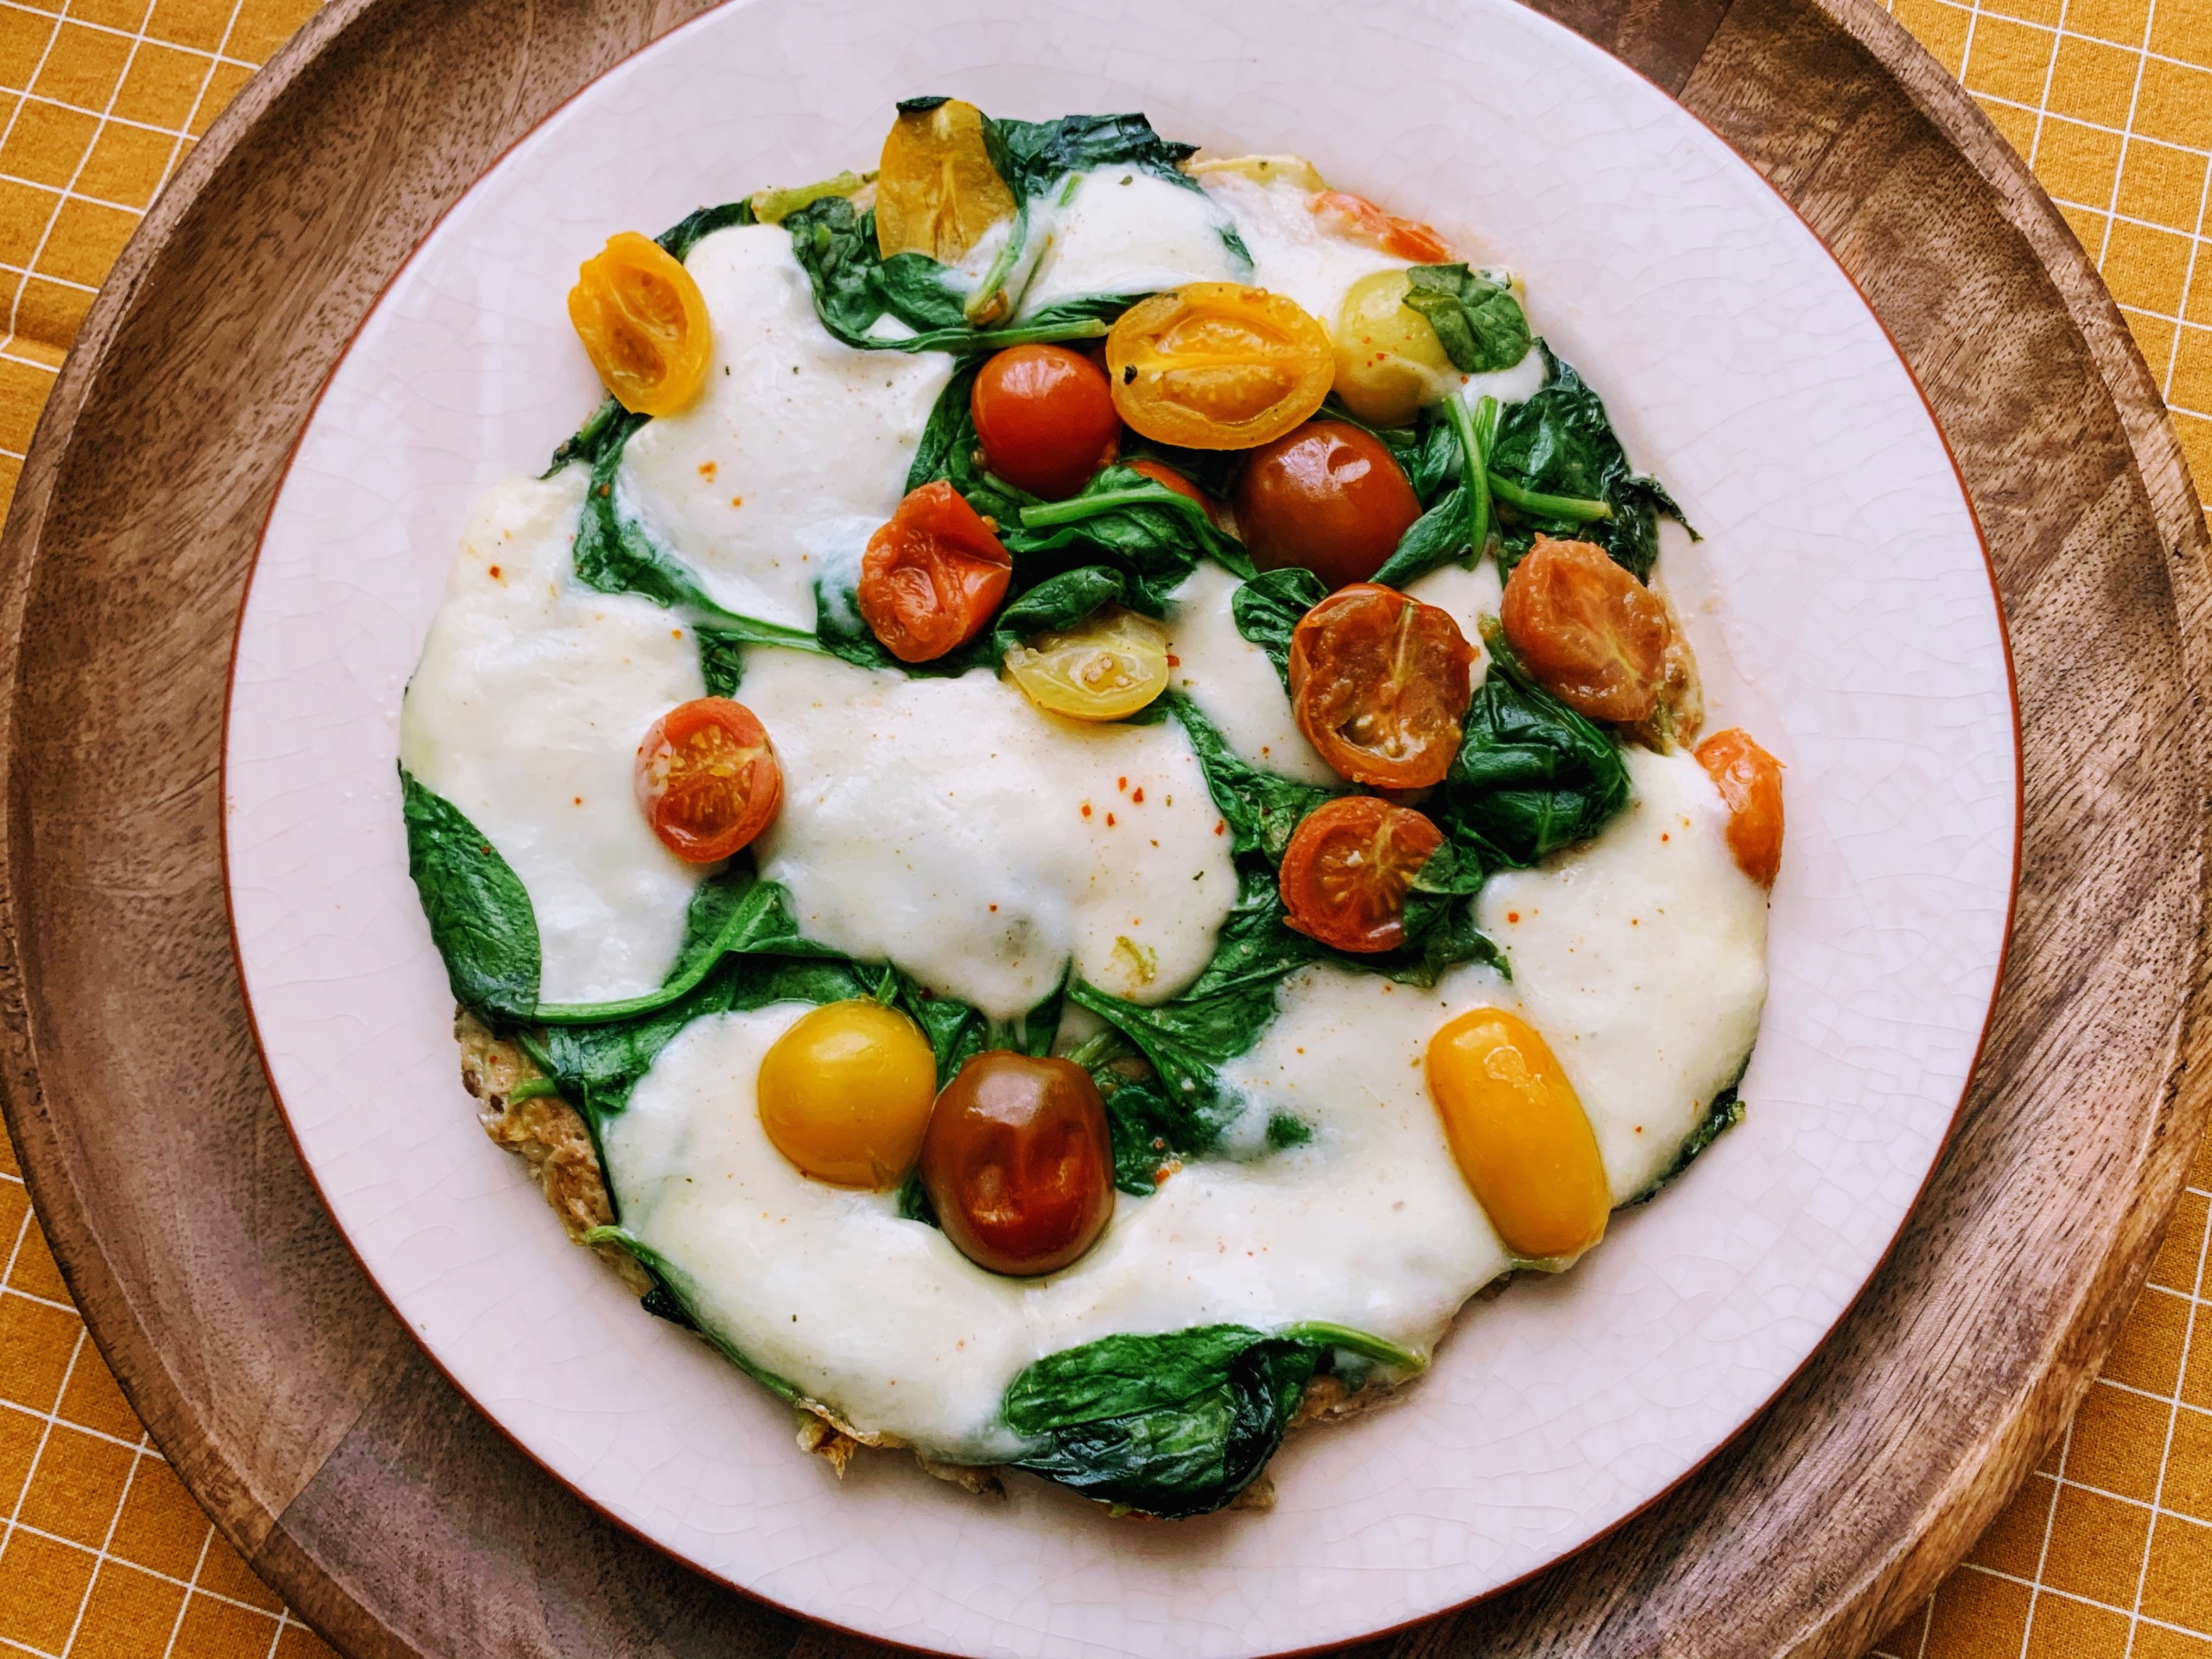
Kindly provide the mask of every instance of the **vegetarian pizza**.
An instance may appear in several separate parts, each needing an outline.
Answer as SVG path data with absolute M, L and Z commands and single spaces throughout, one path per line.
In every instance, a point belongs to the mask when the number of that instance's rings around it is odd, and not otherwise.
M 1523 284 L 1284 155 L 1206 159 L 1133 114 L 1024 122 L 929 97 L 900 104 L 876 169 L 701 210 L 656 238 L 625 231 L 581 264 L 568 314 L 609 395 L 538 476 L 494 484 L 476 505 L 402 708 L 399 766 L 410 868 L 457 1002 L 463 1073 L 493 1137 L 522 1155 L 574 1237 L 797 1412 L 800 1443 L 842 1468 L 859 1447 L 895 1445 L 978 1492 L 1024 1469 L 1121 1510 L 1174 1518 L 1267 1501 L 1264 1467 L 1293 1425 L 1351 1412 L 1415 1379 L 1470 1298 L 1521 1273 L 1564 1273 L 1731 1124 L 1765 998 L 1765 921 L 1784 831 L 1778 763 L 1741 730 L 1705 735 L 1695 660 L 1654 569 L 1674 498 L 1631 463 L 1593 386 L 1531 332 Z

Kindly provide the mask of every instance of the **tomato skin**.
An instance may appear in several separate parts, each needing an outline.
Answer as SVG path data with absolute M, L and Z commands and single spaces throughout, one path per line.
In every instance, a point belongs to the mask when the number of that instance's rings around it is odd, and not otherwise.
M 1199 505 L 1205 510 L 1209 522 L 1218 523 L 1215 502 L 1180 472 L 1163 463 L 1148 459 L 1137 459 L 1126 463 L 1131 471 Z
M 1347 192 L 1329 191 L 1316 196 L 1310 207 L 1324 228 L 1338 235 L 1364 242 L 1382 251 L 1414 264 L 1445 264 L 1454 259 L 1451 249 L 1440 234 L 1426 224 L 1391 215 L 1367 199 Z
M 971 412 L 989 471 L 1048 501 L 1073 496 L 1115 452 L 1121 430 L 1105 373 L 1091 358 L 1058 344 L 1024 344 L 1001 350 L 985 362 L 971 389 Z
M 1330 766 L 1351 781 L 1391 790 L 1424 787 L 1442 782 L 1461 744 L 1462 720 L 1472 697 L 1474 653 L 1449 614 L 1388 587 L 1363 583 L 1340 589 L 1310 611 L 1294 629 L 1287 663 L 1290 695 L 1297 726 Z
M 1730 813 L 1726 836 L 1734 858 L 1744 874 L 1770 890 L 1778 877 L 1784 831 L 1781 763 L 1739 728 L 1730 728 L 1707 738 L 1694 751 L 1696 758 L 1711 777 Z
M 1259 569 L 1297 566 L 1311 570 L 1333 589 L 1370 580 L 1422 511 L 1413 488 L 1387 447 L 1366 431 L 1340 421 L 1310 422 L 1252 453 L 1239 473 L 1233 497 L 1238 528 Z
M 585 262 L 567 301 L 573 325 L 603 383 L 627 410 L 654 416 L 673 414 L 694 400 L 705 380 L 712 353 L 711 324 L 701 290 L 686 269 L 655 242 L 633 231 L 611 237 L 601 253 Z
M 885 648 L 904 663 L 933 660 L 957 648 L 981 631 L 1004 597 L 1012 574 L 1012 559 L 992 530 L 948 482 L 939 479 L 908 493 L 890 520 L 872 535 L 864 555 L 856 600 L 863 619 Z
M 939 1095 L 921 1150 L 920 1176 L 947 1237 L 972 1261 L 993 1273 L 1027 1278 L 1053 1273 L 1080 1258 L 1097 1242 L 1112 1216 L 1115 1202 L 1110 1136 L 1102 1097 L 1089 1074 L 1072 1061 L 999 1050 L 973 1058 Z
M 1404 943 L 1404 913 L 1410 884 L 1444 837 L 1426 816 L 1370 795 L 1340 797 L 1317 808 L 1301 821 L 1285 852 L 1278 879 L 1290 927 L 1337 949 L 1364 954 L 1390 951 Z
M 914 1019 L 868 997 L 821 1005 L 802 1016 L 770 1046 L 757 1071 L 755 1098 L 763 1128 L 780 1152 L 807 1176 L 832 1184 L 879 1190 L 896 1185 L 915 1160 L 936 1093 L 935 1061 L 928 1042 Z
M 1577 1255 L 1601 1240 L 1611 1209 L 1611 1190 L 1593 1129 L 1577 1094 L 1542 1036 L 1515 1013 L 1481 1007 L 1452 1018 L 1432 1036 L 1427 1053 L 1425 1075 L 1456 1164 L 1505 1245 L 1520 1257 L 1539 1261 Z
M 748 845 L 765 830 L 781 806 L 783 777 L 765 730 L 750 709 L 729 699 L 707 696 L 682 704 L 652 724 L 637 749 L 633 774 L 635 799 L 656 836 L 676 856 L 694 864 L 718 863 Z
M 1513 569 L 1500 606 L 1500 621 L 1508 641 L 1533 676 L 1570 707 L 1589 718 L 1632 723 L 1650 718 L 1668 676 L 1667 653 L 1673 629 L 1662 602 L 1601 548 L 1586 542 L 1556 541 L 1539 534 L 1534 548 Z
M 1313 415 L 1326 397 L 1334 374 L 1334 352 L 1323 325 L 1285 296 L 1231 283 L 1199 283 L 1152 295 L 1125 312 L 1106 337 L 1106 364 L 1115 407 L 1128 427 L 1159 443 L 1205 450 L 1244 449 L 1273 441 Z
M 983 130 L 984 114 L 976 106 L 961 100 L 950 100 L 930 109 L 901 113 L 888 133 L 879 158 L 875 212 L 879 254 L 887 258 L 902 252 L 917 252 L 947 264 L 957 263 L 998 221 L 1013 218 L 1017 208 L 1012 191 L 992 166 Z

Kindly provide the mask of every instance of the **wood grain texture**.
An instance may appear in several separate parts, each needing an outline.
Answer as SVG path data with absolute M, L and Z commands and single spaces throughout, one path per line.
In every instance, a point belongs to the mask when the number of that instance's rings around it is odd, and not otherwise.
M 50 401 L 0 546 L 0 1087 L 40 1213 L 93 1333 L 149 1426 L 217 1522 L 303 1614 L 356 1655 L 821 1655 L 875 1650 L 712 1586 L 598 1516 L 505 1441 L 447 1385 L 372 1291 L 315 1200 L 264 1085 L 237 986 L 218 862 L 220 730 L 232 630 L 259 530 L 292 442 L 352 328 L 410 248 L 497 153 L 590 77 L 697 9 L 638 0 L 333 1 L 210 131 L 119 261 Z M 2023 873 L 2003 994 L 1955 1136 L 1892 1256 L 1831 1339 L 1771 1409 L 1682 1487 L 1573 1560 L 1474 1609 L 1363 1646 L 1362 1654 L 1841 1655 L 1857 1651 L 1924 1596 L 2003 1502 L 2071 1409 L 2140 1282 L 2206 1118 L 2207 988 L 2203 903 L 2212 596 L 2203 520 L 2154 385 L 2087 258 L 2008 146 L 1909 36 L 1863 0 L 1553 0 L 1547 9 L 1663 85 L 1769 178 L 1837 254 L 1908 356 L 1949 439 L 1990 544 L 2018 669 L 2025 748 Z

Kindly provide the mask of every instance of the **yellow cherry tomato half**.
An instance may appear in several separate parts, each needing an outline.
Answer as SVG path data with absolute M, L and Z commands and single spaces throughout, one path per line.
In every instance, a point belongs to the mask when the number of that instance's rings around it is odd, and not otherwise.
M 1231 283 L 1199 283 L 1151 296 L 1124 313 L 1107 336 L 1106 359 L 1115 407 L 1129 427 L 1157 441 L 1200 450 L 1252 448 L 1281 436 L 1314 414 L 1328 394 L 1334 374 L 1334 355 L 1327 332 L 1320 323 L 1287 297 Z
M 1469 1187 L 1506 1246 L 1520 1257 L 1539 1261 L 1573 1256 L 1595 1244 L 1603 1236 L 1611 1206 L 1610 1190 L 1594 1133 L 1579 1098 L 1540 1035 L 1516 1015 L 1504 1010 L 1482 1007 L 1456 1017 L 1434 1034 L 1427 1052 L 1427 1079 L 1453 1154 Z
M 882 1189 L 896 1184 L 917 1158 L 938 1089 L 931 1047 L 914 1020 L 868 998 L 824 1004 L 801 1017 L 771 1046 L 757 1069 L 757 1099 L 762 1126 L 776 1149 L 808 1176 L 842 1186 Z
M 584 264 L 567 302 L 572 322 L 603 384 L 632 413 L 661 416 L 678 412 L 696 397 L 706 376 L 711 356 L 711 326 L 703 296 L 689 271 L 655 242 L 635 232 L 623 232 L 610 239 L 602 252 Z
M 1168 638 L 1164 624 L 1125 608 L 1109 605 L 1071 630 L 1041 635 L 1007 653 L 1006 672 L 1036 706 L 1048 712 L 1088 722 L 1120 720 L 1148 706 L 1165 690 L 1169 680 Z
M 1334 390 L 1352 413 L 1378 426 L 1410 425 L 1419 410 L 1449 395 L 1458 385 L 1458 375 L 1432 325 L 1418 312 L 1402 303 L 1411 284 L 1405 271 L 1386 270 L 1359 279 L 1347 291 L 1336 326 Z
M 957 263 L 998 221 L 1012 219 L 1017 207 L 1012 191 L 993 166 L 985 144 L 982 112 L 972 103 L 949 99 L 928 109 L 900 112 L 884 144 L 877 181 L 876 225 L 879 251 L 884 258 L 907 252 L 922 253 L 945 264 Z

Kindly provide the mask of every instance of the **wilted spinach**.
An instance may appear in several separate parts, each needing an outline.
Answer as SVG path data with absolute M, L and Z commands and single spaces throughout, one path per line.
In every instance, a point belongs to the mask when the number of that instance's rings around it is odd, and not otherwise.
M 1287 566 L 1258 574 L 1242 585 L 1231 596 L 1231 617 L 1243 639 L 1262 648 L 1273 664 L 1287 692 L 1289 653 L 1291 637 L 1299 621 L 1328 595 L 1328 589 L 1317 575 L 1303 567 Z
M 1103 115 L 1069 115 L 1042 123 L 985 118 L 984 134 L 994 166 L 1020 199 L 1033 198 L 1051 191 L 1066 174 L 1123 165 L 1194 191 L 1198 183 L 1181 170 L 1181 164 L 1196 153 L 1198 147 L 1162 138 L 1141 112 Z
M 410 870 L 457 1002 L 494 1018 L 526 1017 L 536 1005 L 541 968 L 540 945 L 532 902 L 520 879 L 484 836 L 457 807 L 417 782 L 403 767 L 399 771 Z
M 1490 373 L 1510 368 L 1522 361 L 1531 340 L 1525 315 L 1506 284 L 1486 271 L 1472 270 L 1464 263 L 1413 266 L 1408 272 L 1408 290 L 1402 302 L 1430 322 L 1455 368 L 1463 374 Z

